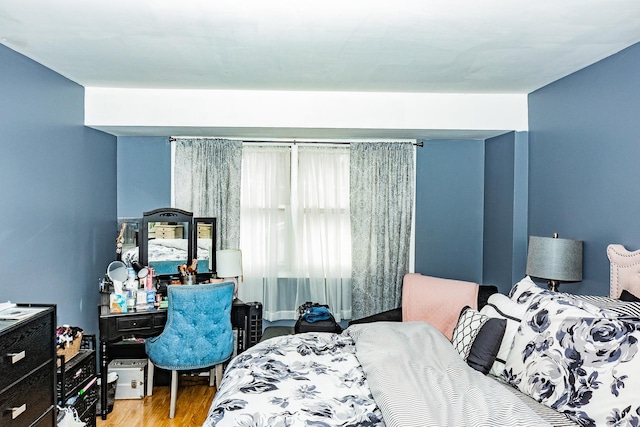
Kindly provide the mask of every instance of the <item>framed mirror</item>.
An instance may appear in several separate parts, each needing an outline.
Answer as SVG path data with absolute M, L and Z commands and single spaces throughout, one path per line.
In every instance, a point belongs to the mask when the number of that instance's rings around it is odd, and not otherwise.
M 216 272 L 216 259 L 217 221 L 215 217 L 197 217 L 193 219 L 194 235 L 194 244 L 193 253 L 194 259 L 198 259 L 198 266 L 197 270 L 199 274 L 204 273 L 208 273 L 212 274 Z
M 119 233 L 116 239 L 116 248 L 117 260 L 137 259 L 138 255 L 137 253 L 139 244 L 139 231 L 141 220 L 141 218 L 130 218 L 120 217 L 118 220 L 118 227 Z
M 190 265 L 193 258 L 193 243 L 191 237 L 193 233 L 192 229 L 193 217 L 192 213 L 177 208 L 160 208 L 143 214 L 140 230 L 140 239 L 139 256 L 141 264 L 153 268 L 156 276 L 179 275 L 179 266 L 185 264 Z

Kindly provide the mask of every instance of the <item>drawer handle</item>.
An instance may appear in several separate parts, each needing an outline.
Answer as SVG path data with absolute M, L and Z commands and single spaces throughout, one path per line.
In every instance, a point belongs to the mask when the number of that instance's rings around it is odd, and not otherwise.
M 14 419 L 14 420 L 19 416 L 26 411 L 27 406 L 26 403 L 18 407 L 11 408 L 12 419 Z
M 24 349 L 23 351 L 22 351 L 18 353 L 9 353 L 8 356 L 9 357 L 11 358 L 11 364 L 14 364 L 23 359 L 26 357 L 26 353 Z

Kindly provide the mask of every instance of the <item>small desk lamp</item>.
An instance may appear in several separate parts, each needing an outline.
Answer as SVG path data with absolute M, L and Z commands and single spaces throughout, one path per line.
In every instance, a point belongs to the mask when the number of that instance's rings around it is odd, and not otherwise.
M 147 277 L 149 273 L 149 269 L 138 262 L 134 262 L 133 261 L 132 266 L 137 275 L 138 279 L 143 279 Z
M 548 280 L 548 289 L 556 292 L 558 291 L 560 282 L 574 282 L 582 280 L 583 254 L 583 241 L 558 238 L 558 234 L 554 232 L 553 237 L 546 237 L 530 236 L 528 250 L 526 270 L 526 274 L 530 276 Z
M 234 285 L 234 298 L 237 298 L 238 286 L 237 278 L 243 275 L 242 266 L 242 257 L 240 249 L 226 249 L 216 251 L 216 272 L 218 278 L 229 279 L 233 279 Z

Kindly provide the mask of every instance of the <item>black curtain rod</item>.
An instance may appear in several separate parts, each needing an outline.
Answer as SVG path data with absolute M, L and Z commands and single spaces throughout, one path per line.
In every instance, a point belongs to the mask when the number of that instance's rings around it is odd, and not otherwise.
M 294 143 L 292 144 L 301 143 L 307 143 L 342 144 L 348 145 L 351 143 L 344 141 L 340 142 L 322 141 L 284 141 L 262 140 L 238 140 L 240 141 L 246 143 Z M 423 147 L 424 145 L 423 141 L 418 141 L 412 144 L 418 147 Z M 169 141 L 172 142 L 176 140 L 176 137 L 169 137 Z M 227 139 L 225 138 L 219 138 L 222 139 Z M 239 139 L 232 139 L 237 140 Z

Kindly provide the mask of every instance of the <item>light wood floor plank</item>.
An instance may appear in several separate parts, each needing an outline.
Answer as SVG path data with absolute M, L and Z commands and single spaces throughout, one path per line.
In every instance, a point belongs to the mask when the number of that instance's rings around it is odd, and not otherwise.
M 154 387 L 152 396 L 147 396 L 143 399 L 123 400 L 115 400 L 113 410 L 104 421 L 99 415 L 96 420 L 96 427 L 121 427 L 125 426 L 140 427 L 186 427 L 201 426 L 204 421 L 216 391 L 216 387 L 208 387 L 208 377 L 181 377 L 179 384 L 175 418 L 169 420 L 170 392 L 170 386 L 158 386 Z

